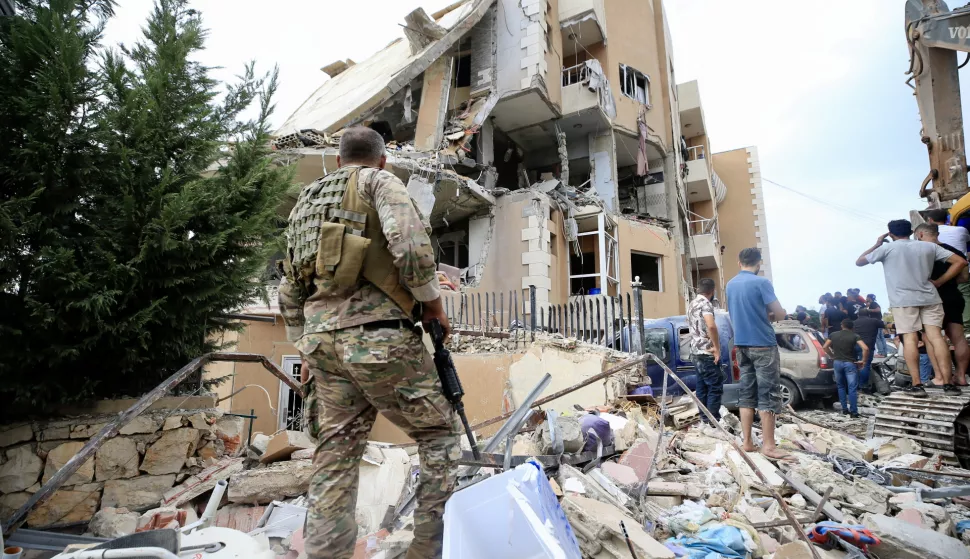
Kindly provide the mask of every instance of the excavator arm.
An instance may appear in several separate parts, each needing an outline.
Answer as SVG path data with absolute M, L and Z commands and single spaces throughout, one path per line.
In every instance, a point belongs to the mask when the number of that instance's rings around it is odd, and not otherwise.
M 931 204 L 959 199 L 969 193 L 966 152 L 959 82 L 957 51 L 970 52 L 970 5 L 951 11 L 943 0 L 907 0 L 905 9 L 906 21 L 906 36 L 910 54 L 910 78 L 906 83 L 914 88 L 922 123 L 922 141 L 927 146 L 930 162 L 930 171 L 920 190 L 920 196 L 928 198 Z M 928 188 L 932 180 L 932 189 Z

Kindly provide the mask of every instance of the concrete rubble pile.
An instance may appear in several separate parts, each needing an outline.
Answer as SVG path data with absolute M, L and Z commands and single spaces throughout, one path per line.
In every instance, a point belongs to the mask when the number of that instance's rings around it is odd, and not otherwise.
M 970 559 L 970 471 L 944 465 L 913 440 L 885 437 L 864 438 L 824 426 L 842 422 L 841 413 L 805 411 L 780 416 L 775 441 L 791 457 L 777 461 L 755 452 L 742 456 L 733 443 L 740 443 L 740 419 L 722 407 L 719 427 L 702 424 L 702 413 L 687 394 L 668 398 L 640 393 L 634 381 L 626 396 L 614 397 L 608 405 L 534 410 L 502 433 L 500 423 L 478 431 L 481 462 L 464 451 L 458 491 L 449 501 L 445 517 L 445 556 L 477 557 L 461 547 L 469 542 L 498 540 L 490 545 L 490 557 L 547 556 L 598 558 L 722 557 L 727 558 L 848 558 L 853 557 Z M 197 522 L 218 483 L 229 484 L 212 524 L 258 536 L 277 557 L 305 558 L 303 533 L 315 442 L 300 431 L 253 435 L 249 444 L 225 445 L 227 431 L 246 437 L 240 426 L 216 428 L 224 419 L 214 412 L 152 414 L 108 442 L 134 440 L 137 429 L 161 429 L 138 455 L 137 469 L 155 476 L 172 475 L 173 482 L 149 495 L 147 489 L 125 491 L 125 501 L 101 497 L 84 519 L 88 535 L 109 539 L 147 530 L 185 527 Z M 358 541 L 354 557 L 387 559 L 403 556 L 413 538 L 415 497 L 420 468 L 415 444 L 397 445 L 370 442 L 361 461 L 357 508 Z M 0 482 L 19 486 L 49 478 L 58 467 L 56 446 L 47 451 L 46 462 L 21 449 L 37 449 L 52 431 L 12 427 L 0 431 L 0 441 L 9 442 Z M 73 493 L 107 475 L 128 470 L 99 452 L 89 473 L 82 468 L 62 491 Z M 186 446 L 176 434 L 196 429 L 213 433 Z M 223 440 L 222 454 L 200 457 L 197 447 Z M 164 448 L 177 447 L 179 459 L 155 460 L 165 439 Z M 85 431 L 77 421 L 65 433 Z M 539 552 L 526 551 L 533 538 Z

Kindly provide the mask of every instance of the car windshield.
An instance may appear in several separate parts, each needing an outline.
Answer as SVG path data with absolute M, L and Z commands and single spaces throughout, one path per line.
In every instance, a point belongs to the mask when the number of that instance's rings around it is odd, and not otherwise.
M 668 351 L 668 331 L 663 328 L 650 328 L 645 330 L 644 334 L 645 338 L 645 351 L 652 353 L 664 361 L 667 361 Z

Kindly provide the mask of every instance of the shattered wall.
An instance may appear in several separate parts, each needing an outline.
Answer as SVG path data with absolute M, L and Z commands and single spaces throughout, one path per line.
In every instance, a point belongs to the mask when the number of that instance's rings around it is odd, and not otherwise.
M 465 392 L 464 403 L 471 425 L 516 409 L 527 394 L 546 372 L 552 374 L 552 381 L 543 394 L 547 395 L 582 381 L 615 365 L 617 361 L 607 352 L 589 346 L 571 350 L 554 347 L 537 342 L 529 347 L 513 351 L 503 351 L 484 353 L 452 353 Z M 561 410 L 571 409 L 574 402 L 586 406 L 607 404 L 615 394 L 613 386 L 605 390 L 603 382 L 597 382 L 549 403 L 550 407 Z M 409 442 L 408 438 L 393 424 L 385 422 L 375 425 L 370 440 L 394 443 Z M 496 424 L 482 430 L 485 435 L 493 434 L 502 424 Z
M 475 95 L 494 87 L 496 79 L 496 68 L 497 40 L 495 27 L 498 23 L 497 19 L 498 9 L 493 6 L 473 29 L 471 33 L 471 94 Z

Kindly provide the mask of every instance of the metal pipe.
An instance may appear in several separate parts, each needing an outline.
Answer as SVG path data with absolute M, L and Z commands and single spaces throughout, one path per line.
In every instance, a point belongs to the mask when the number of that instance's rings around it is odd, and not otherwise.
M 601 309 L 601 302 L 600 298 L 596 298 L 596 329 L 598 340 L 598 344 L 603 341 L 604 341 L 604 337 L 600 334 L 600 330 L 602 326 Z
M 178 556 L 165 549 L 156 547 L 137 547 L 133 548 L 117 549 L 112 550 L 106 549 L 81 551 L 75 554 L 64 556 L 67 559 L 127 559 L 135 557 L 141 558 L 146 557 L 151 557 L 159 559 L 179 559 Z
M 531 341 L 535 341 L 536 319 L 537 302 L 536 299 L 536 288 L 534 285 L 530 285 L 529 288 L 530 297 L 531 323 Z
M 221 313 L 213 315 L 216 318 L 254 322 L 260 322 L 275 323 L 277 318 L 270 316 L 265 316 L 245 314 L 229 313 Z

